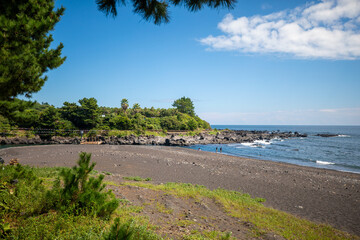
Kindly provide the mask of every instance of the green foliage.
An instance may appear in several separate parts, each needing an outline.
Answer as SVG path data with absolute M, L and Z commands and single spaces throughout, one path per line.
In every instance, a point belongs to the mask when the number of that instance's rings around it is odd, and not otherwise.
M 10 224 L 5 222 L 4 219 L 0 219 L 0 238 L 4 238 L 10 234 L 11 230 Z
M 104 240 L 130 240 L 134 234 L 134 231 L 130 228 L 130 224 L 132 223 L 129 222 L 125 224 L 121 224 L 119 218 L 116 218 L 113 225 L 111 227 L 109 232 L 104 236 Z
M 195 115 L 193 102 L 192 101 L 190 98 L 182 97 L 182 98 L 175 100 L 172 106 L 178 109 L 179 112 L 189 114 L 190 116 L 194 116 Z
M 49 129 L 53 129 L 57 127 L 56 124 L 60 117 L 58 111 L 52 106 L 49 107 L 40 113 L 39 122 L 40 122 L 39 126 L 40 128 Z
M 135 114 L 139 112 L 140 110 L 141 112 L 141 108 L 139 104 L 137 103 L 135 103 L 132 108 L 132 109 Z
M 148 21 L 152 21 L 156 24 L 166 23 L 170 21 L 170 17 L 168 9 L 170 5 L 177 6 L 184 6 L 190 11 L 196 11 L 200 10 L 205 6 L 213 8 L 225 7 L 231 9 L 236 0 L 195 0 L 189 1 L 183 0 L 163 1 L 149 0 L 151 1 L 137 0 L 132 0 L 133 10 L 136 13 L 140 14 L 144 19 Z M 117 7 L 120 5 L 125 5 L 125 0 L 96 0 L 97 6 L 98 4 L 98 9 L 108 15 L 117 16 Z
M 190 119 L 188 122 L 188 126 L 190 130 L 194 130 L 198 128 L 198 124 L 194 119 Z
M 102 239 L 102 237 L 108 224 L 107 221 L 100 218 L 95 218 L 90 216 L 78 215 L 74 215 L 58 212 L 49 211 L 49 213 L 40 215 L 33 216 L 23 219 L 18 219 L 18 227 L 12 231 L 8 238 L 11 239 L 27 239 L 31 240 L 36 239 L 82 239 L 95 240 Z
M 9 120 L 3 116 L 1 114 L 0 116 L 0 133 L 2 133 L 5 137 L 10 131 L 11 125 L 9 124 Z
M 78 101 L 80 106 L 75 103 L 64 102 L 60 110 L 61 116 L 65 119 L 71 122 L 79 129 L 91 129 L 96 127 L 100 122 L 100 110 L 97 104 L 97 100 L 94 98 L 83 98 Z
M 58 180 L 55 184 L 53 192 L 51 194 L 55 195 L 60 194 L 60 200 L 58 203 L 58 207 L 63 211 L 71 211 L 76 214 L 80 213 L 83 214 L 95 215 L 101 217 L 108 217 L 118 206 L 118 201 L 116 200 L 111 192 L 104 192 L 105 184 L 101 183 L 103 182 L 104 174 L 97 177 L 89 177 L 90 172 L 92 171 L 96 164 L 92 163 L 90 166 L 91 154 L 83 152 L 80 155 L 78 162 L 78 166 L 75 166 L 71 169 L 63 169 L 60 174 L 63 181 L 63 188 L 61 188 Z
M 17 98 L 7 101 L 0 101 L 0 115 L 7 118 L 8 123 L 13 126 L 18 125 L 24 127 L 36 126 L 36 124 L 38 121 L 38 115 L 39 111 L 34 112 L 32 108 L 36 105 L 36 102 L 26 101 L 18 99 L 15 99 Z
M 35 92 L 39 91 L 47 79 L 43 74 L 49 70 L 59 67 L 66 59 L 61 57 L 61 51 L 63 47 L 61 43 L 54 49 L 49 48 L 53 40 L 52 35 L 47 33 L 52 30 L 63 14 L 64 10 L 62 7 L 54 11 L 54 1 L 45 0 L 17 1 L 2 1 L 0 9 L 0 26 L 1 31 L 0 40 L 0 100 L 8 100 L 15 97 L 20 94 L 24 94 L 29 97 Z
M 150 181 L 153 179 L 149 178 L 142 178 L 138 176 L 134 176 L 136 177 L 123 177 L 124 180 L 128 180 L 139 181 Z
M 64 102 L 62 107 L 59 110 L 62 117 L 63 118 L 73 123 L 76 127 L 81 128 L 82 118 L 81 120 L 82 116 L 80 114 L 81 108 L 80 110 L 80 106 L 79 106 L 75 103 Z
M 124 99 L 121 100 L 121 107 L 124 113 L 125 113 L 128 107 L 129 107 L 128 100 L 124 98 Z
M 44 186 L 42 180 L 35 175 L 31 168 L 19 165 L 12 166 L 8 165 L 1 168 L 0 173 L 0 219 L 16 218 L 25 219 L 32 216 L 48 212 L 52 205 L 47 196 L 47 191 Z M 7 228 L 10 232 L 12 229 Z M 6 227 L 6 223 L 2 224 Z
M 115 129 L 122 130 L 126 130 L 131 129 L 133 128 L 133 124 L 131 120 L 126 116 L 122 115 L 118 115 L 114 117 L 108 122 L 110 123 L 110 127 Z
M 97 100 L 94 98 L 84 98 L 79 100 L 80 106 L 78 116 L 80 116 L 80 128 L 89 129 L 96 127 L 96 126 L 100 121 L 100 113 L 99 108 L 97 104 Z
M 8 165 L 0 167 L 0 239 L 91 239 L 95 240 L 100 239 L 130 239 L 128 238 L 120 238 L 119 229 L 125 229 L 129 232 L 134 233 L 132 239 L 162 239 L 148 230 L 146 225 L 138 225 L 133 220 L 128 220 L 121 222 L 117 219 L 111 229 L 108 229 L 109 225 L 108 219 L 115 206 L 109 207 L 112 203 L 111 198 L 107 200 L 107 204 L 102 204 L 101 197 L 93 197 L 97 195 L 94 191 L 100 191 L 103 196 L 108 194 L 101 191 L 102 187 L 94 187 L 94 185 L 100 186 L 103 183 L 94 184 L 90 177 L 85 176 L 97 174 L 96 171 L 92 170 L 95 164 L 90 164 L 90 155 L 83 153 L 80 157 L 78 165 L 72 169 L 64 168 L 32 168 L 20 165 L 12 166 Z M 61 185 L 59 180 L 53 181 L 58 175 L 65 175 L 65 179 Z M 126 210 L 130 215 L 131 212 L 138 211 L 137 208 Z M 56 184 L 52 189 L 49 189 L 53 182 Z M 77 186 L 70 182 L 79 182 Z M 61 202 L 69 203 L 61 206 Z M 69 171 L 74 174 L 68 174 Z M 116 207 L 119 203 L 116 201 Z
M 160 124 L 163 129 L 170 130 L 180 130 L 182 126 L 181 122 L 178 120 L 176 116 L 172 116 L 170 117 L 162 117 L 160 120 Z
M 70 136 L 79 135 L 79 131 L 72 131 L 77 129 L 84 130 L 92 129 L 93 136 L 99 135 L 106 136 L 114 136 L 114 133 L 108 133 L 109 130 L 130 130 L 129 134 L 119 133 L 123 136 L 131 134 L 139 135 L 147 134 L 145 130 L 157 130 L 161 131 L 174 130 L 188 130 L 195 131 L 201 129 L 210 129 L 210 124 L 196 116 L 181 112 L 177 109 L 173 108 L 165 109 L 146 108 L 142 109 L 139 104 L 135 104 L 131 109 L 128 109 L 128 103 L 127 99 L 123 99 L 123 108 L 98 107 L 96 98 L 84 98 L 79 100 L 79 104 L 74 103 L 64 102 L 62 108 L 56 108 L 46 103 L 40 104 L 36 102 L 25 101 L 17 99 L 9 101 L 0 101 L 0 128 L 6 135 L 11 127 L 29 128 L 38 129 L 53 129 L 50 131 L 35 131 L 35 134 L 40 134 L 45 137 L 49 137 L 55 134 L 59 136 Z M 98 129 L 107 131 L 98 131 Z

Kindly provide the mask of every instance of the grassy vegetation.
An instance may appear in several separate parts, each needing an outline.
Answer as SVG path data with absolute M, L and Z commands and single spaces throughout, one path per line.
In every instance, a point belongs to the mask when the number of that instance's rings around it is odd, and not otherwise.
M 12 166 L 0 166 L 0 239 L 157 239 L 164 239 L 156 233 L 161 228 L 150 223 L 149 218 L 141 214 L 146 204 L 142 206 L 135 206 L 125 199 L 115 200 L 112 193 L 104 190 L 103 176 L 93 169 L 94 165 L 90 163 L 90 157 L 85 154 L 82 161 L 79 160 L 79 165 L 71 169 L 67 168 L 32 168 L 20 165 Z M 326 225 L 313 223 L 273 209 L 264 207 L 261 203 L 266 200 L 259 198 L 252 198 L 247 194 L 221 189 L 210 190 L 203 186 L 190 184 L 170 183 L 156 185 L 143 182 L 149 180 L 138 177 L 129 177 L 125 179 L 133 181 L 122 183 L 120 186 L 134 186 L 150 189 L 182 198 L 192 198 L 200 201 L 206 198 L 214 200 L 221 205 L 227 214 L 239 219 L 239 222 L 250 222 L 252 234 L 256 237 L 271 232 L 282 236 L 287 239 L 357 239 L 357 238 Z M 231 234 L 210 230 L 194 230 L 184 235 L 182 239 L 232 239 Z M 159 202 L 151 202 L 159 213 L 171 215 L 173 210 Z M 190 219 L 174 220 L 179 227 L 186 227 L 199 224 Z M 119 186 L 114 183 L 106 183 L 110 185 Z
M 112 193 L 104 190 L 103 177 L 93 170 L 94 164 L 90 164 L 90 155 L 82 152 L 77 166 L 71 168 L 34 168 L 18 165 L 12 165 L 0 166 L 0 239 L 126 239 L 124 238 L 112 238 L 112 236 L 120 236 L 127 232 L 133 232 L 133 237 L 128 239 L 161 239 L 152 230 L 146 219 L 132 217 L 132 213 L 142 211 L 138 207 L 130 206 L 125 202 L 114 199 Z M 112 225 L 114 217 L 116 222 Z
M 232 216 L 238 218 L 242 221 L 251 223 L 253 227 L 252 230 L 255 236 L 260 236 L 268 232 L 272 232 L 282 236 L 288 239 L 353 239 L 355 237 L 324 224 L 317 224 L 291 215 L 284 212 L 265 207 L 260 203 L 266 201 L 261 198 L 252 198 L 247 194 L 221 189 L 210 190 L 203 186 L 198 185 L 175 183 L 168 183 L 159 185 L 137 182 L 128 182 L 124 184 L 157 190 L 180 197 L 192 198 L 200 200 L 203 198 L 208 198 L 213 199 L 222 205 L 227 213 Z
M 221 133 L 221 130 L 213 129 L 207 133 L 211 134 L 209 135 L 216 135 L 217 133 Z
M 140 181 L 150 181 L 153 179 L 149 178 L 142 178 L 138 176 L 134 176 L 136 177 L 123 177 L 124 180 Z

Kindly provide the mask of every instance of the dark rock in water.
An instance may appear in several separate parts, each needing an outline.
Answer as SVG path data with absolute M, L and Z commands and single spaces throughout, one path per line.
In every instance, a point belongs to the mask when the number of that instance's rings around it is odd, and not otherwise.
M 314 136 L 327 137 L 336 137 L 339 135 L 335 134 L 317 134 Z

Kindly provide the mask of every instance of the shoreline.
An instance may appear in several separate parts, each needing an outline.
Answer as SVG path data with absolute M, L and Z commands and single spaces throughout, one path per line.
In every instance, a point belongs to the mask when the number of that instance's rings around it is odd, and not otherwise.
M 17 147 L 0 149 L 0 156 L 8 163 L 11 158 L 18 158 L 20 163 L 33 166 L 65 166 L 72 167 L 76 162 L 80 151 L 92 152 L 92 160 L 97 162 L 95 170 L 111 172 L 112 176 L 106 176 L 111 181 L 122 181 L 123 176 L 139 176 L 144 178 L 148 177 L 152 178 L 154 183 L 175 182 L 180 182 L 204 185 L 212 189 L 219 187 L 232 190 L 248 193 L 253 197 L 261 197 L 266 199 L 265 206 L 272 207 L 320 223 L 327 223 L 339 229 L 355 234 L 360 235 L 360 175 L 356 173 L 351 173 L 312 167 L 294 165 L 294 164 L 247 158 L 177 147 L 159 146 L 112 145 L 41 145 L 37 146 Z
M 226 153 L 217 153 L 219 154 L 223 154 L 223 155 L 235 157 L 252 159 L 262 161 L 268 161 L 276 163 L 280 163 L 287 164 L 295 166 L 311 168 L 318 169 L 323 169 L 325 170 L 338 172 L 349 173 L 360 175 L 360 172 L 355 172 L 348 170 L 340 170 L 321 167 L 309 166 L 292 163 L 285 162 L 273 160 L 263 159 L 254 157 L 242 156 L 238 156 L 234 154 Z M 212 151 L 200 150 L 206 152 L 211 152 Z M 192 148 L 188 148 L 186 149 L 190 149 Z M 194 150 L 193 148 L 192 150 Z
M 309 166 L 292 163 L 274 160 L 257 158 L 255 157 L 243 156 L 239 156 L 234 154 L 226 153 L 216 153 L 217 154 L 221 154 L 225 156 L 238 157 L 240 158 L 251 159 L 262 161 L 267 161 L 275 163 L 279 163 L 291 165 L 298 167 L 304 167 L 308 168 L 321 169 L 329 171 L 339 172 L 355 174 L 360 175 L 360 172 L 356 172 L 348 170 L 334 169 L 327 168 L 321 167 Z M 2 149 L 15 148 L 29 147 L 44 146 L 55 146 L 60 144 L 21 144 L 19 145 L 0 145 L 0 152 Z M 164 146 L 167 147 L 177 147 L 196 151 L 198 150 L 190 148 L 187 146 Z M 209 153 L 213 153 L 215 152 L 210 151 L 202 150 L 201 151 Z M 144 146 L 148 146 L 150 147 L 154 145 L 141 145 Z M 140 146 L 138 145 L 132 145 L 135 146 Z

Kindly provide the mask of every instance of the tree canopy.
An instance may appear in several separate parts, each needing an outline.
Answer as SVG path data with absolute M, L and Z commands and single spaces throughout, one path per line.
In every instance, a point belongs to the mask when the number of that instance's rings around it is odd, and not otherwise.
M 61 43 L 54 49 L 50 48 L 53 38 L 49 31 L 53 30 L 55 25 L 63 14 L 65 8 L 54 9 L 54 1 L 44 0 L 34 0 L 30 1 L 24 0 L 10 0 L 6 1 L 1 1 L 0 8 L 0 28 L 1 32 L 0 37 L 0 100 L 8 100 L 13 98 L 20 94 L 25 94 L 28 98 L 33 93 L 39 91 L 47 79 L 43 74 L 49 70 L 60 66 L 64 62 L 65 58 L 61 56 L 61 51 L 63 47 Z
M 174 101 L 175 102 L 171 105 L 176 108 L 177 108 L 179 112 L 183 113 L 188 114 L 191 116 L 194 116 L 195 114 L 195 109 L 192 100 L 190 98 L 186 98 L 185 96 L 181 98 Z
M 186 7 L 190 11 L 196 11 L 200 10 L 205 6 L 212 8 L 226 7 L 227 8 L 233 8 L 233 6 L 236 2 L 236 0 L 164 0 L 160 1 L 156 0 L 131 0 L 134 12 L 141 15 L 144 19 L 148 21 L 152 21 L 156 24 L 166 23 L 170 21 L 169 9 L 168 11 L 170 5 L 177 6 L 182 6 Z M 126 0 L 96 0 L 99 10 L 105 13 L 106 15 L 117 16 L 117 7 L 126 5 Z
M 118 108 L 99 106 L 95 98 L 82 98 L 76 103 L 64 102 L 62 107 L 57 108 L 47 103 L 42 103 L 20 100 L 16 98 L 12 101 L 0 101 L 0 129 L 7 129 L 14 127 L 41 129 L 70 130 L 68 133 L 75 129 L 86 130 L 94 129 L 103 130 L 132 130 L 142 132 L 149 130 L 186 130 L 207 129 L 211 128 L 209 124 L 195 115 L 191 99 L 183 97 L 174 102 L 179 103 L 179 108 L 141 108 L 139 104 L 135 103 L 132 108 L 127 108 L 127 111 L 122 111 Z M 124 99 L 126 103 L 128 107 L 128 100 Z
M 45 73 L 49 70 L 59 67 L 66 59 L 60 55 L 63 47 L 62 42 L 56 48 L 49 48 L 54 39 L 49 33 L 59 21 L 64 12 L 64 8 L 54 9 L 55 4 L 53 0 L 9 0 L 7 1 L 1 1 L 0 10 L 0 100 L 11 100 L 21 94 L 31 98 L 32 93 L 38 92 L 47 80 Z M 141 15 L 146 21 L 152 21 L 156 24 L 166 23 L 170 21 L 169 6 L 183 6 L 190 11 L 196 11 L 200 10 L 205 6 L 212 8 L 220 8 L 218 7 L 232 8 L 236 0 L 130 0 L 134 12 Z M 106 15 L 117 16 L 117 8 L 126 4 L 126 0 L 95 0 L 100 11 L 104 12 Z M 123 110 L 126 111 L 127 107 L 123 106 Z

